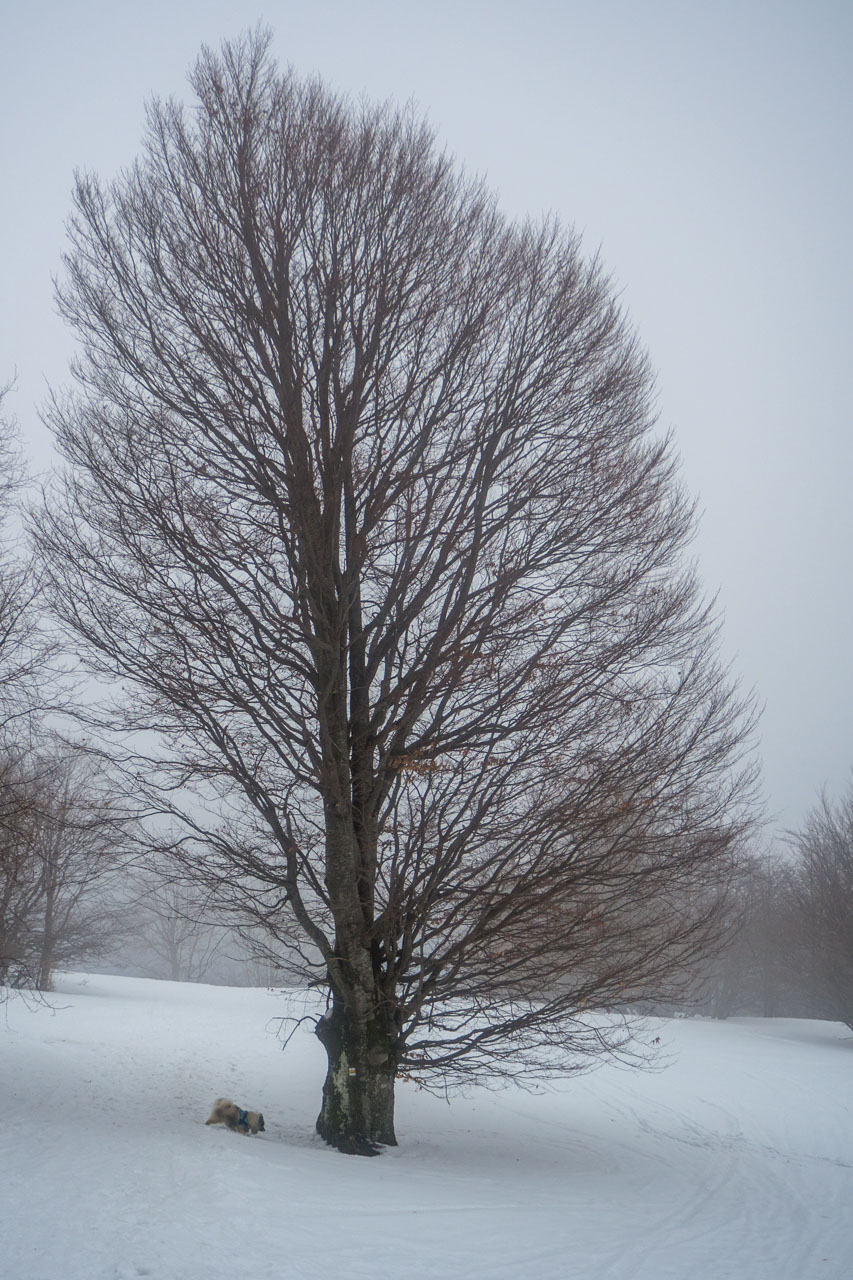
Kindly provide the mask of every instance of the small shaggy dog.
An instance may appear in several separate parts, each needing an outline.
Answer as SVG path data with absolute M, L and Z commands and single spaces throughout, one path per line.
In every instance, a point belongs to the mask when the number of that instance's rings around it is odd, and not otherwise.
M 220 1098 L 214 1102 L 210 1116 L 205 1123 L 209 1125 L 223 1124 L 233 1131 L 256 1134 L 265 1131 L 264 1118 L 262 1113 L 239 1109 L 230 1099 Z

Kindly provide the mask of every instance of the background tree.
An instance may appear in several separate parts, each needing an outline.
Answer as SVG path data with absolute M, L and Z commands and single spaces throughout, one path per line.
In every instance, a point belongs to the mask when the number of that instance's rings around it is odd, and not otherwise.
M 733 1015 L 782 1016 L 817 1016 L 813 986 L 805 979 L 801 943 L 801 924 L 794 897 L 794 874 L 789 861 L 778 851 L 744 859 L 730 899 L 728 941 L 718 954 L 712 957 L 697 990 L 697 1003 L 715 1017 L 725 1018 Z
M 4 414 L 4 402 L 10 389 L 8 385 L 0 389 L 0 748 L 17 738 L 26 738 L 32 717 L 38 709 L 43 709 L 48 695 L 48 664 L 51 653 L 50 645 L 39 629 L 39 611 L 36 606 L 39 594 L 39 584 L 33 565 L 17 544 L 14 522 L 21 523 L 17 504 L 22 480 L 14 422 Z
M 29 857 L 29 836 L 32 820 L 33 802 L 25 769 L 6 741 L 0 761 L 0 988 L 9 984 L 35 986 L 37 963 L 30 942 L 33 918 L 37 914 L 39 893 L 39 875 L 34 860 Z
M 209 919 L 213 909 L 209 894 L 200 894 L 197 881 L 176 874 L 174 862 L 164 865 L 156 861 L 136 872 L 130 908 L 134 916 L 136 928 L 156 957 L 165 964 L 168 978 L 174 981 L 200 982 L 208 973 L 227 937 L 226 931 L 214 920 Z
M 3 783 L 8 815 L 0 826 L 2 849 L 0 856 L 0 981 L 41 991 L 49 991 L 54 968 L 101 956 L 112 946 L 124 928 L 114 892 L 116 878 L 129 853 L 130 816 L 111 791 L 103 772 L 86 752 L 29 743 L 27 751 L 8 761 Z
M 393 1079 L 562 1073 L 621 1039 L 586 1011 L 656 991 L 710 945 L 747 816 L 750 771 L 739 768 L 749 716 L 717 661 L 714 622 L 684 558 L 693 523 L 669 443 L 654 435 L 652 376 L 599 268 L 555 222 L 510 224 L 482 185 L 465 178 L 411 113 L 346 105 L 318 83 L 278 74 L 261 35 L 202 55 L 191 77 L 198 104 L 152 103 L 142 159 L 108 188 L 87 174 L 78 178 L 60 306 L 82 341 L 75 394 L 55 398 L 49 416 L 69 467 L 37 529 L 56 612 L 85 644 L 96 670 L 130 684 L 133 694 L 104 723 L 159 734 L 163 749 L 139 751 L 134 784 L 177 821 L 169 849 L 329 992 L 328 1010 L 316 1028 L 330 1058 L 318 1131 L 341 1149 L 368 1152 L 393 1140 Z
M 40 631 L 38 607 L 39 585 L 32 563 L 22 554 L 16 538 L 17 501 L 22 479 L 14 424 L 2 411 L 10 387 L 0 388 L 0 985 L 11 976 L 33 983 L 37 980 L 37 962 L 31 970 L 32 954 L 28 950 L 26 962 L 22 946 L 38 897 L 39 878 L 28 851 L 38 803 L 33 783 L 38 771 L 30 758 L 36 717 L 48 698 L 50 646 Z
M 853 791 L 853 786 L 835 807 L 824 797 L 792 839 L 796 858 L 793 889 L 799 920 L 799 951 L 805 962 L 804 966 L 822 1000 L 824 1016 L 840 1019 L 853 1030 Z

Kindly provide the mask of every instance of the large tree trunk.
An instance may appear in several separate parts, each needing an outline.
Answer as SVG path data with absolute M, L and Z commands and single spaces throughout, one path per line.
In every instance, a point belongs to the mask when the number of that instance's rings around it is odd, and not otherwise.
M 369 939 L 375 908 L 376 833 L 370 827 L 363 796 L 364 760 L 362 753 L 350 751 L 346 698 L 347 682 L 346 653 L 340 654 L 340 666 L 322 674 L 321 686 L 327 690 L 319 719 L 328 727 L 324 736 L 326 789 L 325 818 L 325 880 L 335 922 L 335 941 L 328 974 L 333 1002 L 315 1030 L 328 1055 L 328 1067 L 316 1129 L 328 1143 L 348 1154 L 377 1155 L 380 1145 L 396 1145 L 394 1126 L 394 1085 L 396 1070 L 396 1039 L 389 1016 L 389 1005 Z
M 346 1154 L 376 1155 L 380 1145 L 397 1145 L 394 1129 L 394 1097 L 395 1061 L 393 1045 L 384 1011 L 376 1010 L 361 1016 L 336 996 L 329 1010 L 317 1024 L 316 1033 L 328 1054 L 328 1069 L 323 1091 L 323 1104 L 316 1124 L 317 1130 L 326 1141 Z

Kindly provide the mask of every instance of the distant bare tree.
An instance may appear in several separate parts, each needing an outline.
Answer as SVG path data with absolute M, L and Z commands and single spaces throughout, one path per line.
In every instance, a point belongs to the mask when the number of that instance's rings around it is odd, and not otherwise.
M 724 1018 L 738 1013 L 763 1016 L 810 1016 L 809 986 L 803 980 L 799 922 L 792 895 L 793 873 L 789 861 L 777 852 L 744 859 L 738 880 L 730 899 L 728 941 L 719 954 L 712 958 L 698 993 L 705 998 L 705 1007 L 713 1016 Z
M 21 948 L 38 895 L 40 878 L 30 857 L 29 846 L 38 803 L 34 784 L 39 771 L 31 758 L 34 718 L 45 700 L 50 646 L 40 633 L 37 603 L 40 588 L 31 563 L 21 553 L 11 529 L 22 477 L 13 422 L 3 414 L 4 401 L 10 387 L 0 388 L 0 985 L 12 975 L 34 983 L 38 975 L 23 961 Z
M 85 753 L 42 749 L 40 754 L 33 747 L 6 770 L 4 795 L 11 798 L 6 821 L 0 825 L 0 981 L 49 991 L 54 967 L 96 957 L 113 945 L 122 928 L 119 912 L 111 892 L 117 872 L 128 852 L 129 816 L 105 787 L 103 775 Z
M 810 965 L 813 977 L 827 1002 L 828 1011 L 853 1029 L 853 790 L 852 786 L 840 803 L 834 806 L 824 797 L 792 839 L 796 857 L 795 895 L 800 919 L 802 949 Z
M 50 760 L 41 777 L 41 797 L 34 833 L 33 849 L 42 867 L 43 903 L 37 984 L 40 990 L 48 990 L 55 967 L 93 959 L 112 947 L 126 928 L 114 894 L 124 866 L 133 849 L 128 833 L 133 821 L 125 806 L 120 805 L 101 770 L 82 753 L 60 755 Z
M 0 389 L 0 689 L 0 749 L 15 736 L 26 738 L 29 721 L 37 707 L 43 707 L 46 698 L 47 666 L 52 648 L 39 630 L 39 611 L 35 606 L 39 593 L 39 584 L 31 562 L 21 553 L 8 526 L 15 512 L 22 478 L 14 424 L 3 412 L 4 401 L 10 389 L 8 385 Z
M 206 917 L 209 908 L 208 895 L 200 894 L 197 882 L 175 874 L 175 865 L 165 866 L 155 864 L 136 874 L 133 904 L 136 926 L 155 955 L 166 965 L 171 981 L 199 982 L 207 975 L 226 938 L 226 931 Z
M 246 985 L 272 987 L 298 985 L 303 965 L 294 971 L 282 950 L 278 947 L 267 929 L 258 925 L 252 925 L 235 931 L 236 935 L 230 954 L 231 959 L 238 963 Z
M 0 762 L 0 988 L 10 983 L 35 986 L 37 964 L 30 943 L 32 919 L 37 915 L 40 877 L 34 860 L 30 855 L 30 831 L 32 826 L 34 803 L 26 772 L 21 762 L 5 742 Z
M 684 557 L 694 522 L 669 443 L 654 436 L 652 376 L 600 269 L 556 223 L 511 225 L 482 186 L 464 177 L 411 113 L 346 105 L 318 83 L 278 74 L 260 35 L 202 55 L 191 78 L 198 105 L 152 104 L 142 160 L 110 187 L 79 177 L 60 307 L 83 341 L 76 394 L 55 398 L 49 416 L 69 468 L 37 526 L 55 609 L 101 673 L 127 683 L 133 694 L 106 724 L 160 734 L 162 750 L 140 750 L 134 785 L 178 821 L 170 850 L 330 996 L 317 1030 L 329 1059 L 318 1132 L 342 1150 L 365 1152 L 394 1141 L 394 1076 L 403 1071 L 446 1080 L 563 1073 L 613 1046 L 616 1033 L 590 1011 L 657 992 L 710 946 L 748 814 L 751 774 L 742 757 L 751 715 L 718 661 L 714 622 Z

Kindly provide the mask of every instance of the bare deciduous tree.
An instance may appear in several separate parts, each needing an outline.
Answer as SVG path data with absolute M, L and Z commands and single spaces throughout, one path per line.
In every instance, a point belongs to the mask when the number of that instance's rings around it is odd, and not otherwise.
M 38 772 L 31 758 L 34 717 L 44 699 L 50 647 L 39 633 L 37 609 L 38 583 L 30 562 L 21 554 L 9 527 L 13 518 L 22 477 L 17 452 L 14 424 L 3 415 L 3 404 L 10 387 L 0 388 L 0 579 L 0 984 L 12 977 L 35 983 L 38 965 L 29 951 L 24 960 L 23 942 L 39 900 L 41 879 L 29 854 L 38 801 L 33 784 Z
M 729 940 L 717 955 L 710 957 L 697 985 L 697 1002 L 715 1017 L 725 1018 L 733 1015 L 786 1016 L 815 1016 L 814 1006 L 810 1006 L 808 986 L 803 981 L 800 948 L 800 931 L 792 895 L 792 868 L 778 850 L 768 854 L 749 856 L 742 861 L 741 873 L 730 899 Z
M 853 787 L 836 807 L 824 797 L 807 819 L 801 830 L 793 835 L 793 845 L 796 855 L 794 893 L 799 916 L 801 949 L 808 961 L 813 979 L 824 998 L 830 1015 L 841 1019 L 853 1030 L 853 791 Z
M 94 760 L 83 751 L 53 750 L 31 743 L 9 765 L 0 784 L 8 812 L 0 815 L 0 979 L 41 991 L 49 990 L 55 967 L 94 958 L 108 950 L 122 931 L 121 913 L 111 891 L 128 849 L 129 814 L 116 800 Z
M 28 731 L 28 723 L 37 708 L 44 705 L 50 645 L 40 633 L 38 611 L 34 606 L 39 594 L 39 585 L 30 560 L 20 554 L 8 526 L 15 511 L 22 478 L 14 423 L 3 415 L 4 400 L 10 389 L 8 385 L 0 389 L 0 533 L 2 540 L 0 551 L 0 751 L 15 735 L 24 738 Z
M 35 986 L 37 964 L 29 942 L 32 933 L 31 922 L 38 909 L 39 891 L 39 875 L 35 862 L 29 855 L 29 839 L 34 803 L 26 774 L 20 762 L 6 741 L 0 760 L 0 988 L 10 983 Z
M 60 307 L 83 341 L 75 394 L 55 399 L 49 415 L 69 468 L 38 528 L 56 612 L 86 645 L 95 668 L 133 688 L 116 722 L 160 735 L 163 750 L 139 756 L 137 785 L 181 822 L 170 848 L 330 993 L 317 1031 L 330 1059 L 317 1129 L 340 1149 L 368 1152 L 393 1141 L 394 1077 L 402 1071 L 445 1079 L 563 1072 L 614 1043 L 595 1006 L 625 1007 L 708 947 L 747 814 L 750 770 L 741 766 L 750 713 L 719 666 L 714 620 L 684 558 L 694 522 L 669 443 L 654 436 L 652 376 L 599 268 L 555 222 L 509 224 L 483 186 L 464 177 L 411 113 L 346 105 L 319 84 L 277 73 L 262 34 L 202 55 L 191 78 L 198 106 L 153 103 L 142 159 L 112 186 L 79 177 Z
M 199 982 L 207 975 L 226 938 L 226 931 L 207 916 L 210 909 L 209 893 L 201 897 L 196 881 L 175 874 L 175 862 L 165 865 L 155 860 L 153 864 L 145 866 L 136 873 L 130 908 L 134 914 L 136 928 L 159 960 L 164 963 L 171 981 Z

